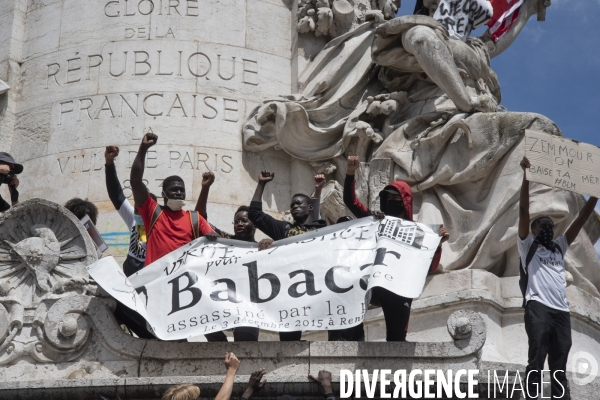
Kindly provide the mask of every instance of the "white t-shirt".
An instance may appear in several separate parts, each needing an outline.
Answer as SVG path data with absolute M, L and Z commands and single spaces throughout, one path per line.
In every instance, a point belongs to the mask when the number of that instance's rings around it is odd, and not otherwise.
M 526 301 L 535 300 L 551 308 L 563 311 L 569 312 L 569 308 L 566 296 L 566 283 L 565 270 L 563 258 L 559 252 L 552 252 L 542 246 L 539 246 L 527 269 L 528 273 L 528 284 L 526 292 Z M 522 265 L 526 266 L 526 258 L 531 245 L 534 244 L 534 238 L 529 234 L 524 241 L 517 237 L 518 249 Z M 562 235 L 553 242 L 561 248 L 564 256 L 569 247 L 565 235 Z
M 449 33 L 450 38 L 459 40 L 466 41 L 470 35 L 471 31 L 480 27 L 487 23 L 493 17 L 493 8 L 491 3 L 487 0 L 440 0 L 439 5 L 433 17 L 445 26 Z
M 134 219 L 134 207 L 125 199 L 118 210 L 118 212 L 121 217 L 130 230 L 130 241 L 128 255 L 136 259 L 141 262 L 144 262 L 146 257 L 146 251 L 147 243 L 140 240 L 138 229 Z

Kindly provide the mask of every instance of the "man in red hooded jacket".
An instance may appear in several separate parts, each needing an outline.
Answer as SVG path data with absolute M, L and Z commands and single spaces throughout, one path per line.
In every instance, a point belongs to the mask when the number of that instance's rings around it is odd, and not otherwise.
M 413 217 L 412 208 L 412 192 L 409 185 L 402 181 L 395 181 L 386 186 L 379 194 L 381 212 L 369 210 L 355 195 L 355 184 L 354 175 L 359 166 L 359 156 L 349 156 L 347 163 L 347 174 L 344 185 L 344 203 L 356 217 L 360 218 L 373 215 L 378 218 L 382 218 L 386 215 L 412 221 Z M 372 290 L 372 303 L 381 305 L 386 323 L 386 341 L 405 341 L 407 332 L 411 306 L 413 299 L 402 297 L 383 288 L 377 287 Z M 430 267 L 430 273 L 437 269 L 441 256 L 441 243 L 448 241 L 449 235 L 443 225 L 440 228 L 439 233 L 442 238 L 440 245 L 436 251 Z

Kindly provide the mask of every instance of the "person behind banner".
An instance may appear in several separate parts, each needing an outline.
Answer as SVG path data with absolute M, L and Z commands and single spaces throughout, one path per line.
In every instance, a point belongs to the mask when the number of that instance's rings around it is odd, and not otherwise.
M 65 203 L 64 207 L 76 216 L 80 220 L 84 218 L 87 215 L 95 226 L 97 224 L 98 210 L 96 206 L 91 202 L 84 200 L 80 198 L 73 198 Z
M 164 203 L 162 207 L 152 198 L 143 182 L 143 177 L 145 160 L 148 149 L 157 143 L 158 135 L 148 132 L 143 138 L 131 169 L 130 182 L 136 208 L 141 216 L 146 230 L 147 243 L 145 267 L 158 259 L 199 237 L 203 236 L 212 241 L 216 240 L 218 236 L 202 216 L 195 211 L 186 211 L 182 209 L 185 204 L 185 184 L 179 176 L 170 176 L 164 179 L 162 187 L 162 194 Z M 214 341 L 221 341 L 223 332 L 204 335 L 209 342 Z
M 184 181 L 178 176 L 173 175 L 163 179 L 162 192 L 164 204 L 160 206 L 150 195 L 143 181 L 145 159 L 148 149 L 157 143 L 158 135 L 148 132 L 143 138 L 131 169 L 130 182 L 135 204 L 142 218 L 147 233 L 147 245 L 145 266 L 199 237 L 203 236 L 210 240 L 215 240 L 218 236 L 210 227 L 204 218 L 195 211 L 186 211 L 182 209 L 185 204 L 186 189 Z
M 364 324 L 361 322 L 360 324 L 355 326 L 343 329 L 332 329 L 328 330 L 328 341 L 365 341 Z M 347 222 L 353 220 L 353 217 L 349 216 L 341 216 L 336 222 L 336 224 Z
M 527 280 L 524 288 L 525 311 L 524 316 L 525 328 L 528 338 L 528 364 L 526 369 L 527 383 L 526 399 L 537 399 L 538 389 L 541 385 L 541 371 L 545 369 L 544 364 L 547 356 L 551 379 L 551 399 L 570 399 L 568 381 L 566 375 L 567 361 L 572 342 L 569 306 L 566 297 L 566 278 L 564 262 L 565 254 L 594 210 L 598 200 L 595 196 L 589 198 L 577 217 L 564 234 L 554 239 L 554 221 L 548 216 L 543 215 L 531 220 L 529 210 L 529 182 L 524 171 L 532 166 L 525 156 L 520 163 L 524 173 L 520 193 L 518 235 L 517 241 L 523 277 Z
M 231 397 L 235 376 L 240 366 L 240 362 L 233 352 L 227 352 L 225 356 L 226 377 L 224 382 L 219 391 L 215 397 L 215 400 L 229 400 Z M 190 384 L 180 384 L 169 387 L 162 396 L 161 400 L 196 400 L 200 398 L 201 389 L 198 386 Z
M 114 159 L 119 155 L 119 150 L 118 146 L 111 145 L 106 147 L 104 155 L 105 157 L 105 176 L 107 191 L 111 202 L 130 231 L 130 236 L 128 253 L 123 265 L 123 271 L 126 277 L 133 275 L 144 267 L 146 256 L 146 247 L 147 243 L 144 223 L 137 209 L 132 206 L 125 196 L 117 175 Z M 114 314 L 119 323 L 123 324 L 133 332 L 137 337 L 145 339 L 155 339 L 155 336 L 148 330 L 145 319 L 136 312 L 130 309 L 118 301 Z M 156 202 L 156 196 L 150 193 L 150 195 Z
M 248 218 L 248 206 L 240 206 L 236 211 L 234 215 L 233 224 L 234 234 L 230 234 L 209 223 L 212 229 L 222 238 L 237 240 L 256 243 L 255 236 L 256 229 L 254 225 Z M 202 174 L 202 187 L 200 195 L 197 201 L 195 210 L 204 218 L 208 221 L 207 210 L 207 204 L 210 188 L 215 180 L 215 174 L 209 171 Z M 255 327 L 237 327 L 233 329 L 234 342 L 251 341 L 258 341 L 259 335 L 259 328 Z M 213 341 L 227 341 L 227 336 L 222 332 L 216 332 L 212 334 Z
M 313 221 L 314 206 L 309 195 L 299 193 L 292 196 L 290 207 L 291 213 L 294 223 L 278 220 L 265 213 L 262 209 L 262 195 L 266 184 L 274 179 L 275 173 L 264 169 L 259 175 L 258 183 L 252 201 L 248 210 L 248 216 L 250 220 L 257 228 L 271 238 L 269 239 L 263 239 L 259 245 L 259 249 L 263 250 L 267 248 L 275 241 L 305 233 L 326 226 L 326 222 L 322 220 Z M 293 332 L 279 332 L 280 341 L 298 341 L 301 337 L 301 331 Z M 326 182 L 322 174 L 315 177 L 315 197 L 317 194 L 317 188 L 320 197 L 320 190 Z
M 146 255 L 147 237 L 143 219 L 136 208 L 131 205 L 125 196 L 121 185 L 117 175 L 114 159 L 118 156 L 120 151 L 118 146 L 111 145 L 106 147 L 104 155 L 105 157 L 105 175 L 107 191 L 111 202 L 130 231 L 130 237 L 128 253 L 123 265 L 123 270 L 126 276 L 129 277 L 143 268 L 145 263 Z M 149 193 L 153 200 L 158 200 L 154 194 Z
M 347 174 L 345 179 L 343 199 L 346 206 L 358 219 L 372 215 L 380 219 L 388 216 L 400 218 L 411 221 L 413 220 L 412 207 L 412 192 L 409 185 L 402 181 L 395 181 L 386 186 L 379 194 L 381 212 L 369 210 L 356 196 L 354 175 L 360 164 L 358 156 L 349 156 L 347 162 Z M 411 307 L 413 299 L 400 296 L 380 287 L 374 287 L 372 291 L 371 303 L 382 307 L 386 324 L 386 341 L 405 341 L 407 333 Z M 442 238 L 433 258 L 429 272 L 434 272 L 438 267 L 442 251 L 441 246 L 450 236 L 442 224 L 438 233 Z

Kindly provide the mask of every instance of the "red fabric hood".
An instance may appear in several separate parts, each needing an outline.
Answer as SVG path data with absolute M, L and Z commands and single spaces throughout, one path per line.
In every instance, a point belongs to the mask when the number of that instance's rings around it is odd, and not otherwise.
M 413 197 L 412 192 L 410 186 L 406 183 L 402 181 L 396 181 L 387 185 L 383 190 L 392 189 L 397 190 L 400 194 L 402 198 L 405 210 L 407 215 L 407 219 L 411 221 L 413 220 L 413 206 L 412 208 Z M 379 198 L 383 208 L 385 207 L 386 198 Z

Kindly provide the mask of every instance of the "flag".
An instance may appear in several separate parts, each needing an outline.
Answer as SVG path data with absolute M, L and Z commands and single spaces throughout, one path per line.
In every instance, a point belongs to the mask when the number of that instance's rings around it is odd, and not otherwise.
M 499 38 L 507 32 L 518 17 L 520 9 L 523 3 L 523 0 L 491 0 L 494 11 L 492 18 L 488 23 L 489 31 L 491 34 L 494 42 L 498 42 Z

